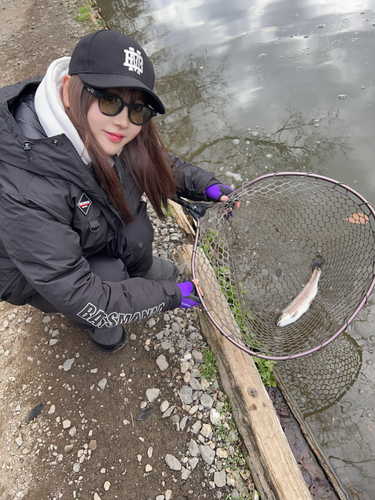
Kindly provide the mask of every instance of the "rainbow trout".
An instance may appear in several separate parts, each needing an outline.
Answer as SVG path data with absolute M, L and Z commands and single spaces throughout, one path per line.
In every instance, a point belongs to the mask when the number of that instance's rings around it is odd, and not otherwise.
M 276 320 L 276 325 L 280 327 L 286 326 L 291 324 L 298 320 L 305 312 L 307 312 L 318 291 L 318 284 L 322 270 L 322 267 L 325 262 L 323 258 L 319 258 L 312 261 L 313 272 L 311 278 L 303 289 L 292 301 L 278 316 Z

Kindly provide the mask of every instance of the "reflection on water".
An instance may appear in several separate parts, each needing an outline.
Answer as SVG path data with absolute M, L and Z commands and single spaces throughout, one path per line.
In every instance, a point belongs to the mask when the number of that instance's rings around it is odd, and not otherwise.
M 373 0 L 363 0 L 359 3 L 342 0 L 284 0 L 248 2 L 241 0 L 97 0 L 110 27 L 134 36 L 146 50 L 155 64 L 157 79 L 156 88 L 166 106 L 167 114 L 158 118 L 159 126 L 169 150 L 216 173 L 227 184 L 237 188 L 244 182 L 262 174 L 278 171 L 313 171 L 341 181 L 353 187 L 371 202 L 375 201 L 375 178 L 373 172 L 375 116 L 374 109 L 375 85 L 374 76 L 375 14 Z M 325 454 L 336 469 L 354 499 L 366 500 L 374 497 L 375 473 L 372 463 L 374 456 L 375 408 L 373 367 L 375 343 L 371 338 L 373 329 L 372 305 L 366 305 L 362 320 L 356 321 L 348 333 L 360 346 L 349 353 L 344 349 L 342 354 L 350 359 L 353 352 L 362 362 L 359 376 L 344 395 L 347 379 L 332 381 L 333 391 L 341 399 L 327 408 L 323 399 L 316 403 L 322 410 L 305 418 Z M 319 376 L 312 373 L 313 387 L 317 387 Z

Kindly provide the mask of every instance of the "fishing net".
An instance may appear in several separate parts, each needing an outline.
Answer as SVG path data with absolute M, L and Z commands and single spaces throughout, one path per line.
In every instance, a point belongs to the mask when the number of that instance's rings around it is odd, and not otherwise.
M 296 173 L 280 173 L 262 176 L 234 192 L 226 203 L 217 203 L 209 207 L 205 216 L 199 219 L 192 261 L 193 277 L 199 280 L 203 294 L 201 298 L 203 306 L 210 318 L 225 337 L 239 347 L 250 354 L 269 359 L 289 359 L 309 354 L 326 345 L 341 333 L 354 318 L 366 301 L 374 286 L 375 228 L 374 208 L 363 198 L 349 187 L 322 176 Z M 312 275 L 311 262 L 320 257 L 325 261 L 320 278 L 318 292 L 308 311 L 292 324 L 281 327 L 276 325 L 277 317 L 303 289 Z M 234 202 L 240 202 L 240 206 L 231 212 Z
M 348 391 L 357 379 L 362 365 L 362 352 L 360 347 L 348 334 L 344 333 L 323 349 L 315 352 L 308 356 L 279 362 L 274 369 L 279 377 L 283 387 L 283 393 L 287 392 L 305 419 L 312 415 L 326 410 L 338 402 Z

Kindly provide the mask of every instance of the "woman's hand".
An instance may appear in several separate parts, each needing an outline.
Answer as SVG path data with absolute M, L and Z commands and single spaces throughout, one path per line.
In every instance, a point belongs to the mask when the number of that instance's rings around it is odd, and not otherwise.
M 188 281 L 181 283 L 177 284 L 181 291 L 182 295 L 182 299 L 181 303 L 179 307 L 184 308 L 190 308 L 201 304 L 199 297 L 197 292 L 198 280 L 194 279 L 195 280 Z M 198 291 L 203 295 L 201 289 Z
M 209 186 L 205 191 L 205 195 L 213 201 L 225 201 L 228 199 L 228 195 L 234 190 L 230 188 L 231 187 L 221 184 L 216 184 Z

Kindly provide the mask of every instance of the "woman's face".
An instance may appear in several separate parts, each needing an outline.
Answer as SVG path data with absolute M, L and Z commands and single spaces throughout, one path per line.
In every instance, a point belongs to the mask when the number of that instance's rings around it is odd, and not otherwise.
M 121 113 L 115 116 L 109 116 L 102 114 L 99 108 L 97 99 L 95 99 L 90 106 L 87 115 L 88 123 L 92 133 L 103 150 L 106 154 L 111 156 L 120 152 L 122 148 L 136 137 L 140 133 L 142 126 L 133 124 L 129 119 L 128 112 L 128 107 L 125 106 Z M 70 75 L 63 76 L 63 101 L 65 106 L 69 107 L 69 98 L 68 91 Z M 120 95 L 121 93 L 118 89 L 108 90 L 112 93 Z M 142 103 L 141 101 L 136 101 Z
M 133 124 L 129 119 L 127 105 L 117 116 L 108 116 L 101 113 L 98 105 L 98 101 L 96 98 L 90 106 L 87 115 L 88 123 L 91 131 L 97 141 L 105 153 L 111 156 L 117 154 L 124 146 L 130 142 L 140 133 L 142 126 Z M 111 89 L 107 92 L 120 95 L 119 91 L 115 89 Z

